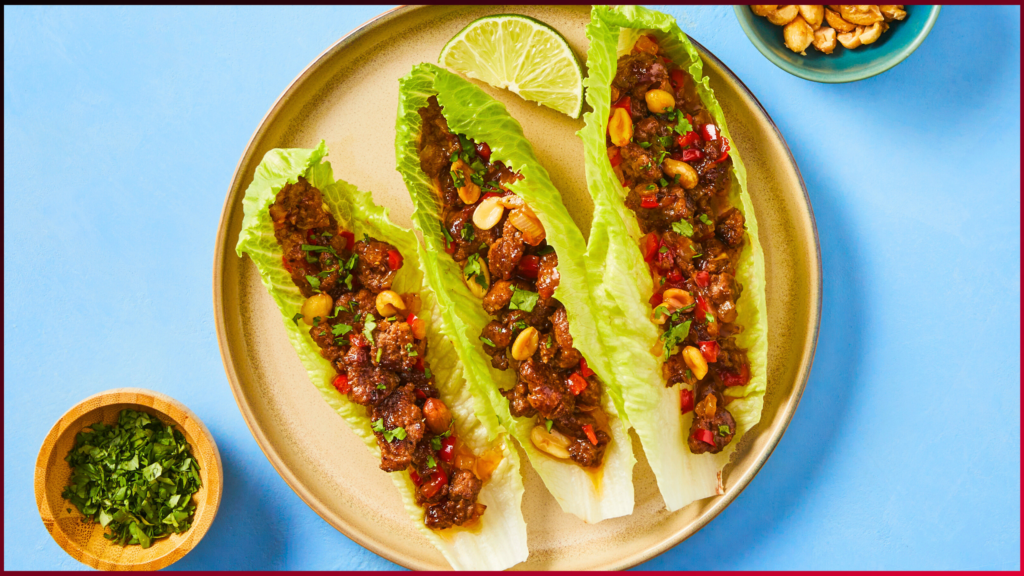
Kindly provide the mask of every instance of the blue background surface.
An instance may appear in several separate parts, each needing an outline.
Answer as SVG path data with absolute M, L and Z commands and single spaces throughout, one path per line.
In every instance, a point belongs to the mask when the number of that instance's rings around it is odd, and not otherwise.
M 742 78 L 776 121 L 804 174 L 820 234 L 824 279 L 823 317 L 814 369 L 800 408 L 777 450 L 743 494 L 707 528 L 642 568 L 739 569 L 1020 568 L 1020 8 L 945 7 L 930 37 L 906 62 L 879 76 L 849 85 L 821 85 L 793 77 L 763 59 L 742 33 L 730 7 L 671 7 L 681 25 Z M 168 393 L 194 409 L 216 436 L 225 467 L 224 501 L 214 525 L 200 545 L 173 569 L 379 569 L 396 567 L 348 540 L 309 509 L 277 475 L 252 438 L 231 395 L 217 349 L 211 298 L 212 253 L 221 207 L 235 166 L 253 130 L 282 90 L 320 52 L 384 7 L 222 8 L 45 8 L 4 6 L 4 563 L 5 569 L 81 569 L 54 543 L 39 520 L 31 486 L 35 456 L 47 431 L 63 412 L 89 394 L 120 386 L 140 386 Z

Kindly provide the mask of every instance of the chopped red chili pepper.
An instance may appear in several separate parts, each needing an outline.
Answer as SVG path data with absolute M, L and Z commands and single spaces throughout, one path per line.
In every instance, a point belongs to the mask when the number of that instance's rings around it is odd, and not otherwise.
M 585 433 L 587 437 L 594 446 L 598 445 L 598 440 L 591 424 L 585 424 L 581 427 Z
M 701 352 L 706 361 L 712 363 L 717 361 L 717 357 L 720 347 L 717 341 L 699 341 L 698 345 Z
M 427 399 L 426 393 L 422 390 L 417 388 L 414 392 L 416 396 L 419 400 L 424 401 Z
M 454 242 L 449 242 L 445 239 L 445 252 L 448 254 L 453 254 L 456 250 Z
M 425 373 L 426 369 L 422 358 L 417 358 L 417 361 L 415 366 L 418 371 L 422 373 Z
M 720 155 L 715 161 L 716 164 L 722 162 L 728 158 L 728 153 L 731 149 L 729 142 L 727 138 L 723 136 L 723 140 L 724 144 Z
M 650 195 L 641 197 L 641 207 L 646 208 L 656 208 L 660 205 L 656 195 Z
M 580 374 L 585 378 L 594 375 L 594 371 L 589 368 L 586 359 L 581 357 L 580 364 Z
M 744 364 L 738 374 L 733 372 L 722 372 L 720 375 L 724 385 L 728 387 L 745 385 L 750 380 L 749 368 L 748 364 Z
M 690 131 L 684 135 L 676 135 L 675 139 L 677 144 L 681 148 L 685 148 L 692 145 L 696 144 L 700 140 L 700 136 L 695 132 Z
M 539 257 L 535 255 L 527 255 L 522 257 L 517 268 L 519 273 L 526 278 L 536 279 L 538 277 L 539 269 Z
M 400 253 L 396 250 L 392 250 L 394 249 L 388 251 L 387 255 L 388 259 L 388 267 L 392 270 L 398 270 L 402 265 L 403 259 Z
M 612 108 L 621 108 L 629 112 L 631 111 L 631 99 L 629 95 L 621 97 L 617 102 L 612 105 Z
M 347 394 L 351 390 L 351 386 L 349 384 L 347 375 L 340 374 L 332 381 L 333 386 L 337 389 L 339 393 L 343 394 Z
M 685 77 L 683 71 L 679 69 L 675 69 L 670 72 L 670 81 L 674 88 L 677 90 L 684 85 L 685 81 Z
M 697 161 L 703 158 L 704 154 L 701 150 L 697 149 L 687 149 L 682 151 L 681 156 L 682 161 L 688 162 L 692 162 Z
M 619 166 L 622 160 L 620 150 L 617 146 L 610 149 L 609 158 L 612 168 Z
M 500 194 L 493 192 L 487 192 L 481 197 L 479 201 L 482 202 L 482 201 L 492 197 L 501 197 L 501 194 Z
M 430 481 L 422 486 L 421 491 L 426 498 L 431 498 L 437 494 L 448 482 L 448 477 L 442 467 L 437 466 L 431 474 Z
M 701 295 L 696 295 L 696 299 L 695 316 L 698 321 L 703 322 L 705 316 L 709 310 L 705 299 Z
M 681 414 L 685 414 L 693 410 L 694 406 L 694 396 L 692 391 L 687 389 L 681 389 L 680 395 L 681 401 Z
M 447 463 L 451 463 L 453 459 L 456 440 L 454 436 L 450 436 L 443 439 L 441 443 L 441 448 L 439 454 L 441 460 Z
M 673 282 L 678 282 L 682 281 L 682 275 L 680 271 L 674 269 L 666 275 L 668 281 Z
M 718 127 L 711 123 L 707 123 L 709 124 L 704 124 L 701 128 L 701 132 L 702 136 L 705 141 L 712 141 L 716 140 L 719 136 L 719 132 Z
M 422 485 L 423 482 L 421 477 L 417 474 L 415 470 L 409 467 L 409 473 L 414 485 L 418 487 Z
M 701 429 L 699 428 L 694 432 L 693 437 L 696 439 L 710 445 L 715 446 L 714 438 L 714 434 L 709 430 Z
M 478 155 L 482 157 L 485 162 L 489 162 L 491 151 L 487 143 L 477 143 L 475 147 Z
M 355 237 L 353 232 L 347 231 L 343 231 L 339 234 L 346 240 L 345 248 L 350 250 L 353 249 L 355 242 Z
M 709 273 L 705 271 L 700 271 L 696 273 L 695 278 L 696 284 L 700 287 L 707 287 L 709 284 Z
M 587 380 L 576 371 L 569 376 L 569 389 L 572 394 L 578 395 L 586 389 L 588 385 Z
M 652 232 L 646 235 L 644 241 L 644 248 L 643 250 L 644 260 L 649 263 L 653 260 L 656 255 L 661 244 L 657 234 Z

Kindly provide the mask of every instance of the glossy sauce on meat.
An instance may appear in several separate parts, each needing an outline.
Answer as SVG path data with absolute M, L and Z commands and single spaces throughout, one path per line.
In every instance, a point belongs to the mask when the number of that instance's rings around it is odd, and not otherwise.
M 418 329 L 422 337 L 423 320 L 418 318 L 418 295 L 401 295 L 405 309 L 387 317 L 380 313 L 375 302 L 378 294 L 389 290 L 402 264 L 401 254 L 390 244 L 367 236 L 357 242 L 352 234 L 341 229 L 324 204 L 320 191 L 300 177 L 297 183 L 283 186 L 270 208 L 276 238 L 283 249 L 284 266 L 305 298 L 330 296 L 330 314 L 315 317 L 309 334 L 338 373 L 333 382 L 340 393 L 367 409 L 382 457 L 380 468 L 389 472 L 407 470 L 417 487 L 416 499 L 425 509 L 424 523 L 430 528 L 441 529 L 473 523 L 487 507 L 475 501 L 483 482 L 473 470 L 477 460 L 461 449 L 463 460 L 456 462 L 456 454 L 460 452 L 448 409 L 438 398 L 438 391 L 425 359 L 427 340 L 415 337 Z
M 573 462 L 588 468 L 599 467 L 611 438 L 600 402 L 602 385 L 573 344 L 564 306 L 552 296 L 559 282 L 557 254 L 538 233 L 539 219 L 531 227 L 529 207 L 506 188 L 521 176 L 497 161 L 491 163 L 489 146 L 451 132 L 435 97 L 431 97 L 427 106 L 418 111 L 424 123 L 419 147 L 421 168 L 433 180 L 443 207 L 441 224 L 446 241 L 446 250 L 463 268 L 467 283 L 477 283 L 484 310 L 494 318 L 484 329 L 479 339 L 496 369 L 517 371 L 517 383 L 512 389 L 500 391 L 508 400 L 513 417 L 536 418 L 535 425 L 558 432 L 566 441 L 565 451 Z M 474 214 L 486 204 L 500 201 L 504 207 L 499 219 L 482 228 L 474 221 Z M 537 330 L 536 348 L 525 357 L 517 341 L 531 330 Z
M 612 86 L 612 118 L 620 108 L 626 112 L 633 131 L 629 142 L 610 125 L 607 141 L 609 160 L 628 192 L 625 203 L 637 217 L 643 236 L 640 247 L 654 280 L 655 293 L 651 299 L 656 321 L 661 322 L 663 370 L 668 386 L 680 384 L 683 413 L 694 410 L 694 417 L 687 443 L 692 453 L 719 452 L 732 441 L 737 425 L 726 407 L 725 388 L 748 383 L 750 371 L 746 350 L 737 347 L 734 336 L 743 329 L 736 323 L 736 302 L 743 288 L 735 280 L 737 263 L 745 242 L 743 214 L 730 204 L 728 197 L 731 185 L 729 144 L 700 100 L 691 75 L 662 55 L 654 37 L 642 35 L 631 53 L 619 58 Z M 707 364 L 705 376 L 698 378 L 701 363 L 683 353 L 688 347 Z

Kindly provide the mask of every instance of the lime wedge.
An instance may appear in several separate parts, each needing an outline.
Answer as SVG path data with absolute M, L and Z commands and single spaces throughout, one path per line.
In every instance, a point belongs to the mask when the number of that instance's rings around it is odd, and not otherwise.
M 525 16 L 507 14 L 482 17 L 472 22 L 451 39 L 444 47 L 439 57 L 439 63 L 470 78 L 478 79 L 498 88 L 506 88 L 526 99 L 549 107 L 575 118 L 579 117 L 583 104 L 582 66 L 563 36 L 545 23 Z

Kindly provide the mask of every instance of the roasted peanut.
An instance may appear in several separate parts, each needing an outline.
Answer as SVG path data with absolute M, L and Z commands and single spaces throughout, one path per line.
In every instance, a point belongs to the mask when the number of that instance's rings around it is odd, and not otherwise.
M 814 30 L 802 17 L 798 16 L 785 26 L 783 30 L 785 45 L 792 51 L 806 56 L 805 49 L 812 43 L 814 36 Z
M 376 308 L 379 314 L 386 317 L 392 316 L 396 314 L 398 310 L 406 310 L 405 302 L 399 294 L 391 290 L 385 290 L 378 294 L 375 301 Z
M 617 146 L 624 146 L 629 143 L 633 136 L 633 124 L 629 113 L 625 110 L 621 108 L 615 108 L 613 113 L 609 121 L 608 132 L 613 144 Z
M 694 298 L 690 293 L 684 290 L 676 288 L 669 288 L 663 292 L 663 302 L 671 313 L 687 307 L 694 303 Z
M 823 27 L 814 31 L 814 36 L 813 45 L 816 50 L 826 54 L 831 54 L 834 50 L 837 44 L 836 35 L 836 30 L 829 27 Z
M 667 157 L 663 162 L 663 168 L 665 173 L 672 177 L 679 175 L 679 183 L 686 189 L 691 189 L 697 186 L 699 180 L 699 176 L 695 169 L 686 162 L 675 160 Z
M 684 361 L 698 381 L 703 379 L 706 375 L 708 371 L 708 366 L 706 361 L 701 352 L 696 347 L 688 346 L 683 349 Z
M 778 8 L 778 5 L 752 5 L 751 8 L 755 15 L 763 17 L 767 16 L 773 12 Z
M 521 332 L 513 343 L 511 351 L 514 359 L 518 361 L 525 361 L 531 357 L 537 349 L 539 344 L 539 334 L 535 327 L 530 326 Z
M 879 9 L 883 17 L 886 21 L 899 20 L 904 20 L 907 15 L 902 5 L 878 5 Z
M 569 439 L 554 429 L 547 431 L 543 425 L 537 425 L 531 431 L 530 438 L 535 447 L 549 455 L 561 459 L 568 459 L 570 455 L 567 449 L 570 443 Z
M 860 35 L 859 39 L 862 45 L 868 45 L 878 40 L 881 35 L 883 22 L 877 22 L 867 27 Z
M 474 204 L 479 198 L 480 194 L 480 187 L 472 181 L 471 176 L 474 172 L 461 158 L 452 164 L 451 171 L 461 173 L 462 177 L 461 187 L 456 182 L 458 195 L 463 202 L 468 205 Z
M 324 319 L 331 314 L 333 303 L 333 299 L 327 294 L 321 293 L 312 296 L 305 300 L 301 308 L 304 322 L 308 325 L 313 325 L 316 318 Z
M 837 39 L 846 49 L 853 49 L 859 47 L 861 44 L 859 37 L 860 33 L 858 27 L 853 30 L 854 31 L 842 33 L 837 35 Z
M 645 99 L 649 111 L 656 114 L 667 112 L 675 108 L 675 100 L 674 96 L 665 90 L 657 89 L 652 89 L 645 92 Z
M 441 400 L 434 398 L 428 398 L 423 407 L 422 412 L 428 428 L 435 434 L 442 434 L 450 428 L 452 418 L 449 410 Z
M 775 11 L 767 16 L 768 20 L 773 24 L 780 26 L 784 26 L 797 17 L 799 10 L 797 5 L 784 5 L 786 6 L 781 6 Z
M 874 23 L 883 21 L 882 15 L 877 5 L 840 5 L 840 15 L 848 22 L 858 25 L 868 26 Z
M 497 196 L 493 196 L 483 200 L 474 211 L 472 221 L 477 227 L 483 230 L 489 230 L 495 226 L 501 219 L 504 213 L 504 207 L 502 204 L 502 198 Z
M 822 5 L 799 5 L 798 8 L 801 16 L 815 31 L 821 26 L 824 16 L 824 9 Z
M 856 26 L 842 18 L 839 13 L 829 9 L 825 9 L 825 19 L 828 25 L 840 32 L 852 32 Z

